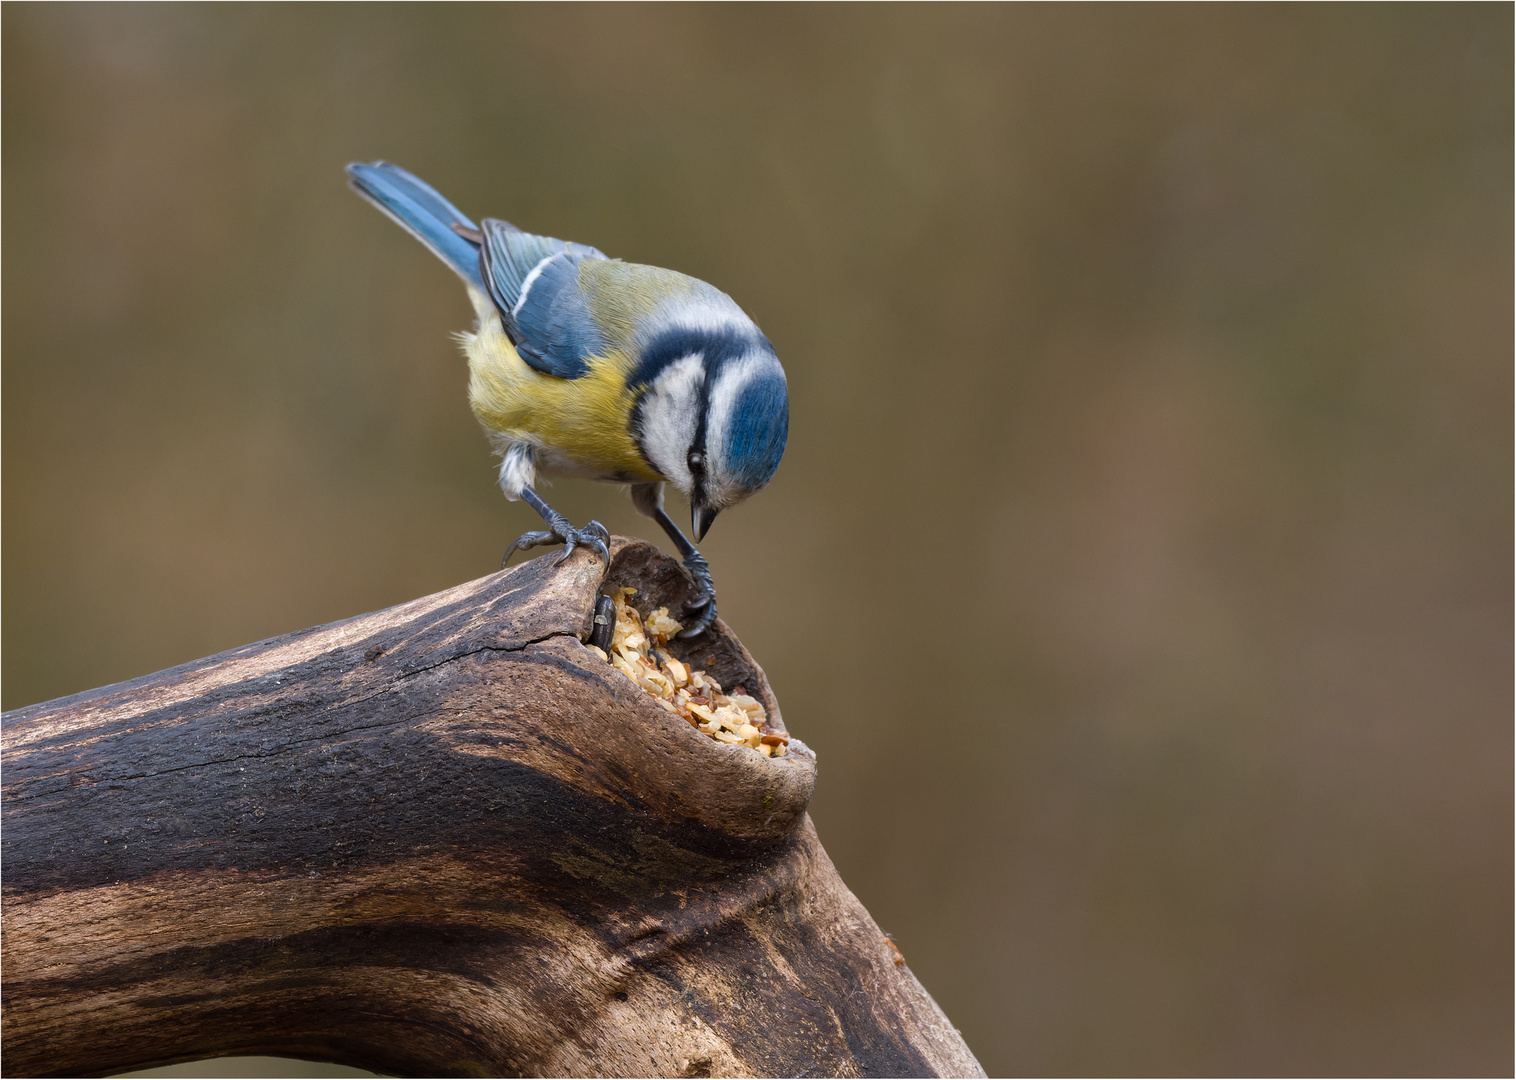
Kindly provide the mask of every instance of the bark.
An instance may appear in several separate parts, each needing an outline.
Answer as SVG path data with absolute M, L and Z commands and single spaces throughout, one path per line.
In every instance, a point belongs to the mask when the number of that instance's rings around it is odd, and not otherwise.
M 224 1054 L 273 1054 L 334 1061 L 397 1075 L 812 1076 L 984 1075 L 966 1045 L 834 870 L 805 811 L 816 779 L 816 757 L 797 739 L 783 760 L 714 742 L 662 708 L 583 645 L 604 574 L 587 551 L 554 568 L 551 556 L 385 611 L 265 641 L 128 682 L 6 713 L 3 732 L 3 1048 L 6 1075 L 93 1075 Z M 639 587 L 638 606 L 680 609 L 690 586 L 680 567 L 646 544 L 617 539 L 609 581 Z M 783 720 L 763 673 L 723 623 L 697 645 L 670 650 L 761 698 L 776 728 Z

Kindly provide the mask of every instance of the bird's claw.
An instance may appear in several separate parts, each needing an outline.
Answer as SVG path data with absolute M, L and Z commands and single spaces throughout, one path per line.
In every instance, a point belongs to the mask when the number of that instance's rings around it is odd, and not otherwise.
M 598 521 L 592 520 L 582 529 L 576 528 L 562 515 L 556 515 L 548 521 L 549 530 L 529 531 L 516 539 L 502 558 L 502 568 L 514 552 L 540 546 L 562 543 L 564 547 L 562 554 L 555 560 L 554 565 L 561 565 L 572 553 L 577 546 L 582 544 L 597 552 L 608 567 L 610 562 L 609 545 L 610 536 L 607 529 Z
M 679 639 L 690 639 L 705 633 L 717 618 L 717 611 L 713 581 L 706 559 L 697 551 L 684 558 L 683 564 L 692 577 L 698 591 L 697 596 L 686 605 L 686 613 L 694 615 L 694 621 L 677 635 Z

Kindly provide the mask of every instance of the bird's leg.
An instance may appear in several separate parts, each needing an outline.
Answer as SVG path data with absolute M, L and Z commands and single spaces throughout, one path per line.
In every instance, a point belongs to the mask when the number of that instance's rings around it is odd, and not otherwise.
M 716 607 L 713 581 L 706 560 L 683 534 L 663 509 L 663 482 L 634 484 L 631 489 L 632 502 L 639 512 L 653 519 L 662 527 L 677 549 L 698 590 L 696 599 L 688 605 L 688 611 L 696 613 L 694 622 L 679 634 L 679 638 L 693 638 L 705 632 L 716 618 Z
M 679 638 L 692 638 L 704 633 L 715 620 L 717 611 L 713 580 L 706 559 L 684 535 L 660 505 L 654 509 L 653 517 L 664 530 L 680 553 L 683 564 L 691 575 L 699 592 L 695 600 L 690 603 L 689 610 L 695 613 L 695 622 L 678 634 Z
M 552 509 L 529 485 L 521 488 L 521 498 L 540 514 L 548 526 L 548 531 L 533 531 L 525 533 L 514 542 L 502 558 L 502 568 L 515 551 L 543 545 L 564 543 L 564 551 L 554 564 L 561 564 L 572 552 L 577 544 L 584 544 L 597 551 L 609 566 L 610 558 L 608 549 L 609 533 L 601 523 L 592 519 L 583 529 L 576 529 L 563 515 Z

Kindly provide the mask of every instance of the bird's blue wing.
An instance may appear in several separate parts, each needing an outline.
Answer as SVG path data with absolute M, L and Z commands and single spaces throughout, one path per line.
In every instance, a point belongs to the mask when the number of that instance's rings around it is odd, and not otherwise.
M 525 233 L 502 221 L 485 218 L 482 228 L 482 263 L 485 287 L 500 313 L 507 332 L 523 361 L 541 373 L 568 379 L 578 378 L 588 370 L 587 357 L 605 351 L 605 339 L 589 310 L 578 283 L 578 265 L 588 258 L 605 259 L 604 255 L 593 247 Z
M 480 272 L 479 243 L 459 233 L 453 226 L 458 226 L 477 237 L 478 231 L 474 223 L 430 186 L 405 170 L 388 162 L 378 161 L 368 164 L 353 163 L 347 166 L 350 186 L 422 242 L 473 287 L 484 290 L 484 283 Z

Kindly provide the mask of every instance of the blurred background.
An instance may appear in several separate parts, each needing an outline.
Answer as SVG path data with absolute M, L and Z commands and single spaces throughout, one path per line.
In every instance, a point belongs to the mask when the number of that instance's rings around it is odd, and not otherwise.
M 144 673 L 265 637 L 391 605 L 495 571 L 504 546 L 536 520 L 500 496 L 450 333 L 472 319 L 462 287 L 426 250 L 346 189 L 342 165 L 384 156 L 418 172 L 464 209 L 705 278 L 738 299 L 776 344 L 791 379 L 791 445 L 773 484 L 706 538 L 724 616 L 768 671 L 790 727 L 820 755 L 813 819 L 837 866 L 993 1074 L 1510 1074 L 1512 1063 L 1512 7 L 1475 6 L 6 6 L 4 13 L 3 699 L 7 709 Z M 565 481 L 549 497 L 572 518 L 659 540 L 614 488 Z

